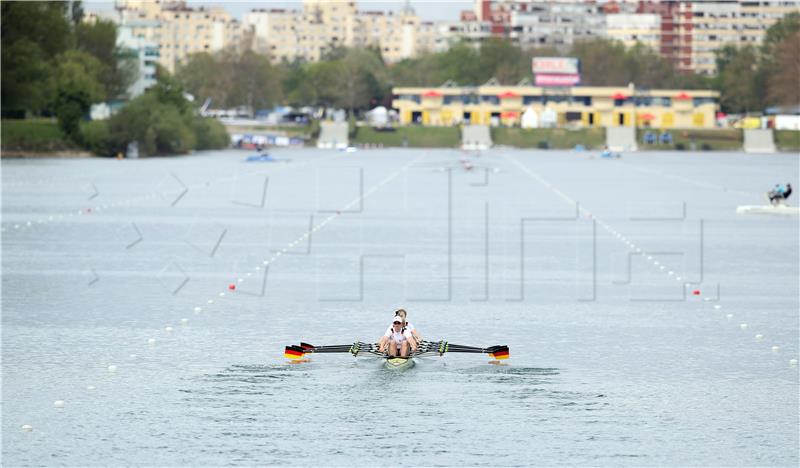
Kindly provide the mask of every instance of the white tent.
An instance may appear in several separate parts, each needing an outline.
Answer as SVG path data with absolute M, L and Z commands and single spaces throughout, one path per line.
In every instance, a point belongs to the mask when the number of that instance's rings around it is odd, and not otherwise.
M 529 106 L 523 113 L 521 117 L 521 128 L 538 128 L 539 124 L 539 118 L 537 113 Z
M 550 108 L 546 108 L 541 114 L 540 119 L 540 123 L 541 127 L 546 128 L 555 128 L 557 121 L 557 112 Z
M 378 106 L 366 113 L 367 119 L 371 126 L 378 127 L 383 127 L 387 125 L 389 120 L 388 115 L 388 110 L 382 106 Z

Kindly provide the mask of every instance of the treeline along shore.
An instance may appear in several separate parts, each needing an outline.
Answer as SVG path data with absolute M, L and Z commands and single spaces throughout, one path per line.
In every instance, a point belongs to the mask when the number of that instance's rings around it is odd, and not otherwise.
M 572 56 L 581 60 L 583 86 L 626 86 L 633 82 L 638 87 L 656 89 L 718 89 L 722 112 L 739 114 L 760 113 L 768 106 L 792 106 L 800 103 L 800 88 L 797 84 L 800 56 L 800 15 L 787 15 L 770 28 L 761 47 L 725 45 L 716 51 L 718 73 L 714 76 L 680 73 L 655 51 L 640 44 L 627 49 L 622 43 L 604 39 L 584 40 L 564 49 L 546 48 L 523 49 L 501 40 L 491 40 L 478 47 L 460 42 L 444 52 L 426 54 L 387 65 L 376 48 L 332 48 L 320 62 L 271 63 L 266 56 L 250 51 L 193 54 L 171 74 L 159 66 L 156 85 L 134 98 L 127 93 L 137 76 L 136 56 L 117 46 L 117 26 L 107 21 L 85 22 L 80 2 L 2 2 L 3 45 L 2 50 L 2 152 L 4 156 L 35 153 L 117 155 L 124 152 L 130 142 L 137 141 L 140 155 L 170 155 L 228 147 L 231 138 L 217 120 L 200 116 L 199 105 L 211 101 L 216 108 L 271 109 L 279 105 L 301 107 L 346 109 L 353 120 L 375 106 L 391 107 L 393 86 L 438 86 L 448 81 L 465 85 L 477 85 L 493 79 L 506 86 L 531 78 L 531 58 L 539 56 Z M 527 148 L 597 148 L 604 142 L 603 129 L 541 129 L 493 128 L 492 137 L 494 144 Z M 459 143 L 459 131 L 453 127 L 400 127 L 391 132 L 380 132 L 360 125 L 350 130 L 352 143 L 364 145 L 422 147 L 456 147 Z M 669 144 L 644 145 L 641 149 L 732 150 L 741 148 L 742 132 L 735 129 L 677 130 Z M 88 115 L 92 104 L 115 102 L 119 108 L 109 119 L 90 121 Z M 775 132 L 778 149 L 800 150 L 800 139 L 795 132 Z M 296 130 L 312 144 L 319 126 L 314 122 Z

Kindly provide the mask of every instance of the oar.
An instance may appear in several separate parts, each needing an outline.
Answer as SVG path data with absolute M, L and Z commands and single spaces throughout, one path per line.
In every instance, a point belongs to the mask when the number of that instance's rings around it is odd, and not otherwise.
M 446 352 L 469 353 L 483 353 L 488 354 L 492 357 L 499 360 L 508 358 L 510 353 L 507 345 L 497 345 L 486 348 L 482 348 L 455 344 L 451 344 L 445 341 L 435 342 L 424 341 L 423 345 L 427 346 L 427 350 L 434 350 L 441 355 Z
M 289 359 L 298 360 L 303 358 L 306 354 L 317 353 L 350 353 L 356 356 L 362 352 L 373 354 L 379 356 L 383 356 L 386 354 L 378 351 L 376 345 L 361 342 L 345 345 L 338 345 L 316 346 L 301 341 L 300 345 L 291 345 L 285 347 L 284 356 Z

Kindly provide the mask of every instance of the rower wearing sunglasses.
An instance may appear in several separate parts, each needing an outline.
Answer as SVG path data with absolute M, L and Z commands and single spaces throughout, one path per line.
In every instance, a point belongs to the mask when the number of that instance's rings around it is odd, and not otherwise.
M 411 330 L 406 325 L 405 318 L 399 315 L 395 315 L 392 324 L 386 332 L 381 338 L 379 342 L 379 350 L 386 353 L 391 357 L 399 356 L 404 357 L 408 356 L 410 350 L 416 351 L 418 347 L 418 342 Z

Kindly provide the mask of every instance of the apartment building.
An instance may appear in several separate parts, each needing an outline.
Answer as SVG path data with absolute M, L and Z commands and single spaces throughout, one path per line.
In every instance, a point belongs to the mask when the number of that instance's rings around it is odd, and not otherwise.
M 716 73 L 715 50 L 727 44 L 741 46 L 750 44 L 756 46 L 762 44 L 767 29 L 784 16 L 793 12 L 800 13 L 800 1 L 796 0 L 788 1 L 695 1 L 690 4 L 691 18 L 691 53 L 689 67 L 698 73 L 711 74 Z
M 461 25 L 452 24 L 444 31 L 446 42 L 451 43 L 462 37 L 475 45 L 491 37 L 505 38 L 522 47 L 552 46 L 566 48 L 577 40 L 605 37 L 620 40 L 628 46 L 640 42 L 652 47 L 682 71 L 712 74 L 716 72 L 715 51 L 727 44 L 742 45 L 747 44 L 760 45 L 767 29 L 786 14 L 800 11 L 800 0 L 695 0 L 689 1 L 667 0 L 625 0 L 607 1 L 583 0 L 475 0 L 474 10 L 461 12 Z
M 423 21 L 408 7 L 396 13 L 391 11 L 358 11 L 355 3 L 338 0 L 304 0 L 302 10 L 288 9 L 255 9 L 245 15 L 243 21 L 246 26 L 252 27 L 254 46 L 258 51 L 268 54 L 273 61 L 287 61 L 302 60 L 311 62 L 320 60 L 327 52 L 338 47 L 378 47 L 384 60 L 391 63 L 416 56 L 426 50 L 434 50 L 437 40 L 437 30 L 433 23 Z
M 661 19 L 659 15 L 653 14 L 619 13 L 605 15 L 605 37 L 622 42 L 628 48 L 640 43 L 655 50 L 659 50 L 661 42 Z
M 177 66 L 190 54 L 200 52 L 214 52 L 227 48 L 239 50 L 249 47 L 250 38 L 239 21 L 235 20 L 223 8 L 188 7 L 184 1 L 140 0 L 117 0 L 116 9 L 119 15 L 119 25 L 130 29 L 132 37 L 150 41 L 158 45 L 159 51 L 159 64 L 174 72 Z

